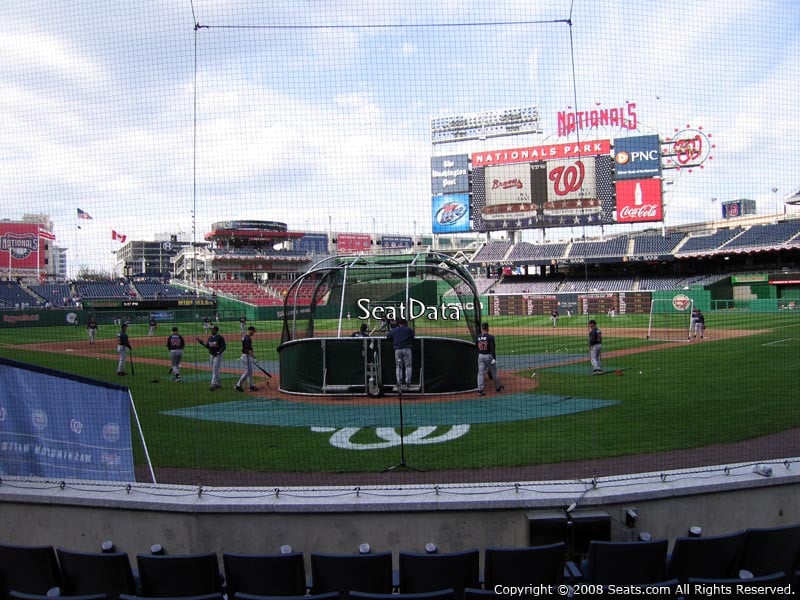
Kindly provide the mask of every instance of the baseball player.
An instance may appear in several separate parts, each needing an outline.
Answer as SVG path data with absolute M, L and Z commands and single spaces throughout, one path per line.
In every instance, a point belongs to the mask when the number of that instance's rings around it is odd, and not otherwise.
M 484 396 L 485 378 L 487 371 L 490 378 L 494 381 L 497 393 L 503 391 L 505 387 L 501 384 L 496 365 L 496 344 L 495 337 L 489 333 L 489 324 L 484 322 L 481 326 L 481 332 L 477 338 L 478 360 L 478 371 L 477 380 L 478 396 Z
M 86 327 L 87 331 L 88 338 L 90 345 L 95 343 L 96 336 L 98 329 L 98 325 L 94 316 L 89 316 Z
M 167 338 L 166 345 L 169 351 L 171 367 L 170 373 L 173 374 L 176 381 L 181 381 L 180 366 L 182 360 L 185 344 L 185 340 L 179 333 L 178 327 L 176 326 L 172 328 L 172 332 Z
M 202 345 L 208 350 L 211 359 L 212 375 L 210 389 L 212 391 L 222 388 L 220 382 L 221 378 L 220 371 L 223 354 L 226 349 L 226 342 L 223 336 L 219 333 L 219 329 L 216 325 L 211 328 L 211 334 L 205 343 L 198 337 L 197 342 Z
M 369 337 L 368 327 L 366 323 L 362 323 L 359 330 L 352 333 L 350 337 Z
M 246 333 L 242 338 L 242 352 L 241 359 L 244 365 L 244 370 L 235 387 L 236 391 L 241 392 L 245 391 L 242 385 L 247 379 L 250 391 L 255 391 L 259 389 L 253 383 L 253 364 L 255 360 L 252 339 L 257 329 L 253 326 L 249 326 Z
M 409 327 L 407 319 L 401 318 L 397 320 L 397 326 L 391 329 L 387 334 L 387 338 L 392 340 L 395 356 L 397 386 L 398 392 L 404 386 L 410 385 L 412 377 L 412 347 L 415 334 L 413 329 Z
M 210 330 L 211 326 L 210 318 L 209 317 L 205 317 L 203 321 L 203 331 L 206 336 Z
M 552 323 L 553 328 L 556 328 L 558 323 L 559 315 L 559 314 L 558 310 L 554 308 L 551 312 L 550 317 L 550 319 Z
M 590 329 L 588 336 L 590 359 L 593 371 L 592 372 L 593 375 L 598 375 L 603 374 L 601 362 L 602 338 L 602 331 L 598 328 L 595 320 L 590 320 L 588 323 Z
M 240 333 L 245 336 L 246 330 L 246 324 L 247 320 L 245 316 L 242 316 L 239 321 L 240 325 Z
M 694 318 L 695 320 L 693 333 L 695 338 L 699 336 L 702 340 L 704 338 L 705 324 L 705 318 L 700 309 L 697 309 L 696 314 Z
M 126 374 L 124 369 L 128 351 L 132 351 L 132 346 L 130 345 L 129 338 L 127 331 L 127 322 L 121 325 L 120 330 L 117 334 L 117 352 L 119 356 L 117 371 L 117 376 L 125 376 Z
M 148 336 L 152 338 L 155 334 L 157 326 L 157 322 L 155 318 L 151 317 L 149 321 L 149 325 Z

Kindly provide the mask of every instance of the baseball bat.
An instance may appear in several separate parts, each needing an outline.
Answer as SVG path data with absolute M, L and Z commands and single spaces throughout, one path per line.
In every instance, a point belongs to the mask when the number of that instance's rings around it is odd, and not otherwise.
M 132 349 L 129 349 L 130 362 L 131 376 L 135 375 L 135 373 L 133 355 Z
M 253 364 L 269 378 L 272 378 L 272 374 L 262 367 L 258 362 L 254 361 L 253 360 Z

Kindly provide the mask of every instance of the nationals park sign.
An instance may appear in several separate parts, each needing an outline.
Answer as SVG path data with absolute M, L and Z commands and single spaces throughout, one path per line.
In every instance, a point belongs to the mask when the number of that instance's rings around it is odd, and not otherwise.
M 611 141 L 607 139 L 593 141 L 531 146 L 520 148 L 475 153 L 471 154 L 472 167 L 491 166 L 506 164 L 521 163 L 555 159 L 564 159 L 591 156 L 611 153 Z

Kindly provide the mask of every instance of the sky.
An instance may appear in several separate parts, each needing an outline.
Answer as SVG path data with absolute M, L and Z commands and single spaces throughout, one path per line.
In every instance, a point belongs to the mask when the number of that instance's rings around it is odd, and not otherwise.
M 0 218 L 18 218 L 27 213 L 49 213 L 60 245 L 67 246 L 70 268 L 113 265 L 112 229 L 133 239 L 151 240 L 172 232 L 200 241 L 213 222 L 231 219 L 276 220 L 295 230 L 411 235 L 431 232 L 430 161 L 432 155 L 657 133 L 664 139 L 685 128 L 702 128 L 714 145 L 702 168 L 667 172 L 666 225 L 712 220 L 721 214 L 720 203 L 738 198 L 756 199 L 759 213 L 782 211 L 781 199 L 800 188 L 797 142 L 800 137 L 800 5 L 795 0 L 628 2 L 607 0 L 471 1 L 388 1 L 98 0 L 5 0 L 0 6 L 4 32 L 0 39 Z M 542 134 L 431 146 L 430 118 L 529 106 L 540 108 Z M 635 102 L 639 126 L 636 132 L 607 128 L 583 130 L 568 138 L 556 135 L 559 111 L 623 106 Z M 77 221 L 77 207 L 91 214 L 92 221 Z M 574 233 L 550 230 L 547 239 Z

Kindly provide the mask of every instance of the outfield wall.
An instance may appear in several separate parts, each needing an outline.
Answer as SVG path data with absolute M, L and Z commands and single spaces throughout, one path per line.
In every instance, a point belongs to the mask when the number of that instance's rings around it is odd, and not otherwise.
M 481 316 L 547 316 L 554 307 L 563 315 L 567 309 L 574 315 L 604 315 L 613 307 L 617 314 L 649 314 L 651 299 L 671 299 L 677 295 L 684 295 L 693 300 L 695 306 L 706 312 L 717 310 L 732 310 L 765 313 L 800 309 L 800 296 L 785 295 L 780 298 L 761 298 L 717 299 L 706 289 L 694 288 L 689 290 L 642 292 L 599 292 L 540 295 L 532 294 L 489 294 L 481 297 Z M 152 313 L 161 321 L 182 323 L 200 322 L 207 317 L 224 322 L 238 322 L 243 315 L 249 321 L 279 321 L 283 319 L 284 307 L 260 307 L 226 299 L 218 299 L 218 308 L 172 309 L 155 311 L 130 309 L 111 310 L 67 309 L 18 310 L 0 311 L 0 328 L 16 328 L 63 325 L 84 327 L 90 315 L 94 315 L 100 325 L 112 325 L 117 318 L 136 324 L 147 324 Z M 316 309 L 316 318 L 338 318 L 339 307 L 322 306 Z M 299 307 L 301 313 L 310 311 L 309 307 Z M 445 305 L 452 303 L 450 298 L 444 298 Z M 356 313 L 356 307 L 351 307 L 351 312 Z

